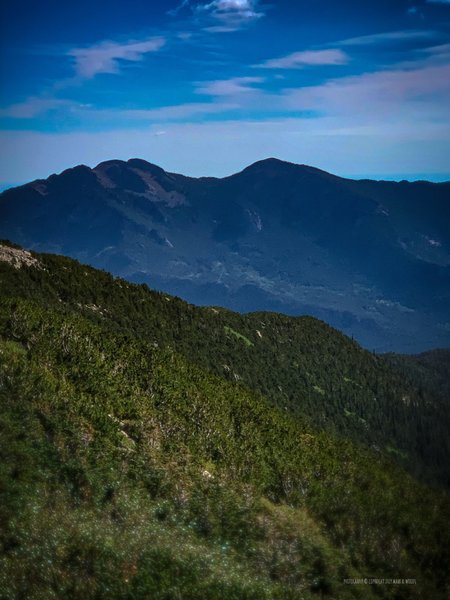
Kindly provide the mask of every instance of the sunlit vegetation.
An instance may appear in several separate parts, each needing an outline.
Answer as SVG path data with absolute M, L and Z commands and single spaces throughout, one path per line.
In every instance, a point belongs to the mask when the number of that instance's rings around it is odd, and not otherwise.
M 335 371 L 329 370 L 325 351 L 321 374 L 319 348 L 348 348 L 338 373 L 342 389 L 368 389 L 362 374 L 366 360 L 397 381 L 383 360 L 362 351 L 341 335 L 313 319 L 298 319 L 289 334 L 284 316 L 273 315 L 241 317 L 220 309 L 197 310 L 173 298 L 127 283 L 60 257 L 40 257 L 40 267 L 16 269 L 2 266 L 0 325 L 0 494 L 1 528 L 0 591 L 7 598 L 251 599 L 372 598 L 445 598 L 448 591 L 450 505 L 446 491 L 421 484 L 393 462 L 398 452 L 381 452 L 386 446 L 403 453 L 398 440 L 377 450 L 359 444 L 352 425 L 331 431 L 332 412 L 317 420 L 297 405 L 327 404 Z M 257 350 L 266 342 L 284 361 L 273 360 L 274 370 L 290 361 L 305 382 L 289 405 L 287 373 L 277 384 L 282 391 L 262 394 L 270 379 L 266 362 L 250 369 L 250 356 L 257 362 L 267 355 Z M 347 585 L 345 579 L 366 578 L 416 579 L 415 585 Z M 341 408 L 342 424 L 362 419 L 372 427 L 371 416 L 356 408 L 359 395 Z M 286 337 L 310 343 L 310 356 L 300 349 L 289 358 Z M 360 355 L 361 370 L 351 371 L 351 363 Z M 224 327 L 250 340 L 253 347 Z M 314 333 L 324 332 L 322 340 L 314 340 Z
M 391 455 L 400 465 L 425 481 L 449 486 L 450 442 L 450 408 L 448 400 L 448 377 L 427 371 L 413 359 L 393 355 L 387 358 L 365 351 L 356 343 L 319 320 L 309 317 L 294 318 L 274 313 L 257 313 L 242 315 L 220 308 L 198 308 L 168 295 L 151 291 L 146 285 L 135 285 L 61 256 L 38 254 L 41 268 L 14 269 L 0 262 L 0 285 L 4 296 L 32 298 L 70 312 L 74 311 L 112 331 L 145 340 L 159 347 L 169 347 L 205 369 L 223 378 L 239 382 L 260 394 L 282 409 L 309 421 L 313 427 L 339 434 L 374 449 L 395 448 L 398 452 Z M 412 365 L 405 375 L 406 364 Z

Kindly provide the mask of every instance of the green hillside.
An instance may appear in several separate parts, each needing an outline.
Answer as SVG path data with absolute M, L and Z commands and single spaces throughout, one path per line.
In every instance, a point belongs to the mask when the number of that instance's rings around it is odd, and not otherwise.
M 420 579 L 420 587 L 405 586 L 404 597 L 436 594 L 445 572 L 445 530 L 449 508 L 444 495 L 430 493 L 384 460 L 355 448 L 351 443 L 309 430 L 242 388 L 208 374 L 173 353 L 121 335 L 114 335 L 76 315 L 70 316 L 23 300 L 2 303 L 2 409 L 4 515 L 9 524 L 4 533 L 3 588 L 30 597 L 43 597 L 44 590 L 52 590 L 55 597 L 109 597 L 142 597 L 154 593 L 156 597 L 243 598 L 296 598 L 315 591 L 339 598 L 361 594 L 357 586 L 344 586 L 343 579 L 362 576 Z M 389 597 L 389 588 L 380 590 Z
M 310 319 L 297 319 L 290 334 L 287 319 L 278 315 L 238 316 L 219 309 L 196 310 L 180 301 L 113 278 L 60 257 L 39 256 L 27 267 L 18 253 L 18 266 L 3 262 L 1 277 L 0 344 L 1 528 L 0 591 L 5 598 L 247 599 L 374 598 L 447 598 L 448 590 L 450 504 L 446 492 L 421 485 L 382 452 L 357 445 L 352 427 L 346 439 L 342 424 L 339 434 L 312 425 L 312 397 L 324 408 L 336 373 L 329 365 L 336 348 L 349 348 L 342 377 L 359 384 L 360 372 L 351 373 L 351 361 L 370 362 L 393 378 L 384 361 L 365 352 L 326 325 Z M 281 403 L 288 381 L 279 380 L 280 396 L 271 391 L 275 375 L 268 373 L 268 363 L 249 367 L 266 355 L 257 344 L 268 338 L 280 357 L 273 370 L 288 362 L 288 351 L 280 341 L 289 337 L 310 347 L 307 368 L 312 377 L 285 408 Z M 401 581 L 381 584 L 353 584 L 348 581 L 368 578 Z M 261 337 L 253 331 L 257 321 L 266 323 Z M 267 385 L 267 397 L 257 393 Z M 312 387 L 309 399 L 302 393 Z
M 191 361 L 223 378 L 239 382 L 266 397 L 275 405 L 290 413 L 308 420 L 313 426 L 345 436 L 378 451 L 387 451 L 402 466 L 425 481 L 450 485 L 449 465 L 450 461 L 450 408 L 447 398 L 439 391 L 436 376 L 413 366 L 406 376 L 404 368 L 409 359 L 378 356 L 364 350 L 359 345 L 321 321 L 308 317 L 293 318 L 274 313 L 255 313 L 243 315 L 219 308 L 199 308 L 167 295 L 152 291 L 145 285 L 135 285 L 61 256 L 38 255 L 38 268 L 16 269 L 0 260 L 0 283 L 3 295 L 38 299 L 48 305 L 74 311 L 112 331 L 127 334 L 164 347 L 171 347 Z

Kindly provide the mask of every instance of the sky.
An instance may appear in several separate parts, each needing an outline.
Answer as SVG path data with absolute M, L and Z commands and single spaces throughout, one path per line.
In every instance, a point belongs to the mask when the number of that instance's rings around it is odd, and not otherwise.
M 196 176 L 226 176 L 256 161 L 271 156 L 297 163 L 312 165 L 343 176 L 440 181 L 450 179 L 450 0 L 272 0 L 130 0 L 26 1 L 4 3 L 0 36 L 0 187 L 23 183 L 82 163 L 92 167 L 106 159 L 140 157 L 171 171 Z

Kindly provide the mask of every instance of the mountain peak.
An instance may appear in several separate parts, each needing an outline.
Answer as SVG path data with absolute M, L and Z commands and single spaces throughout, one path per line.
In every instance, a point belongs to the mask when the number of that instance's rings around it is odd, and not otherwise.
M 280 159 L 276 157 L 267 157 L 269 158 L 262 159 L 258 161 L 249 166 L 258 165 L 272 165 L 283 164 L 290 165 L 294 164 L 294 163 Z
M 293 163 L 286 161 L 273 157 L 267 157 L 269 158 L 262 159 L 255 162 L 242 170 L 245 171 L 259 169 L 275 168 L 297 166 Z
M 147 172 L 154 176 L 160 175 L 158 176 L 166 175 L 166 171 L 162 168 L 158 166 L 143 159 L 136 158 L 132 158 L 127 161 L 127 165 L 132 168 Z
M 331 174 L 326 171 L 304 164 L 299 164 L 283 160 L 274 157 L 270 157 L 256 162 L 243 169 L 242 173 L 246 173 L 277 174 L 283 175 L 295 172 L 297 173 L 306 172 L 310 174 L 322 175 L 323 176 L 337 178 L 337 176 Z
M 113 168 L 125 169 L 128 167 L 133 169 L 137 169 L 149 172 L 153 174 L 161 174 L 165 173 L 164 169 L 143 159 L 137 158 L 131 158 L 126 161 L 118 159 L 113 159 L 101 162 L 92 170 L 103 171 Z
M 57 174 L 52 174 L 46 181 L 51 184 L 57 183 L 59 185 L 67 184 L 69 181 L 73 184 L 82 184 L 91 181 L 94 176 L 91 168 L 83 164 L 81 164 L 74 167 L 65 170 L 61 173 Z
M 96 165 L 93 170 L 103 170 L 116 166 L 120 167 L 124 165 L 126 165 L 126 161 L 125 161 L 118 159 L 112 159 L 104 161 L 103 161 Z

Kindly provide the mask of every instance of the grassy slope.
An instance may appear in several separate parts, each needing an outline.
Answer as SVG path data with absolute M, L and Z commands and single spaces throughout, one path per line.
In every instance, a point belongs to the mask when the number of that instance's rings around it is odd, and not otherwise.
M 145 286 L 134 285 L 65 258 L 48 255 L 38 255 L 42 269 L 16 269 L 0 263 L 0 282 L 4 295 L 37 298 L 48 304 L 73 310 L 113 331 L 129 334 L 165 347 L 169 346 L 203 368 L 223 378 L 240 382 L 268 398 L 275 406 L 308 420 L 313 426 L 337 433 L 373 448 L 390 452 L 393 458 L 415 475 L 425 480 L 449 484 L 448 465 L 450 461 L 450 412 L 448 402 L 432 388 L 404 375 L 403 362 L 389 360 L 362 350 L 358 345 L 324 323 L 308 317 L 294 318 L 268 313 L 242 315 L 218 308 L 196 308 L 178 299 L 151 291 Z
M 0 315 L 0 369 L 1 435 L 2 547 L 0 588 L 8 598 L 153 598 L 251 599 L 328 597 L 333 598 L 444 598 L 446 594 L 450 513 L 447 495 L 424 488 L 390 462 L 341 439 L 315 431 L 236 383 L 226 381 L 188 362 L 182 355 L 128 335 L 116 333 L 64 308 L 51 308 L 29 300 L 3 300 Z M 416 578 L 417 585 L 375 586 L 344 585 L 343 580 L 350 577 Z

